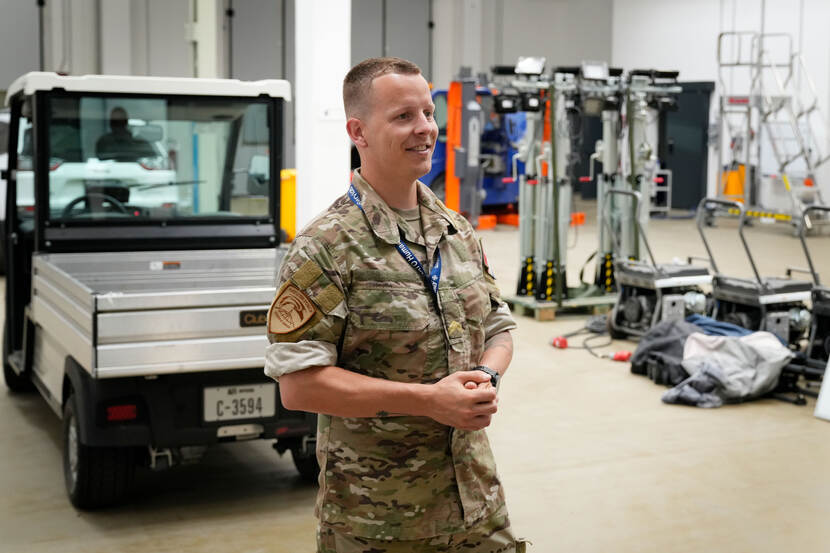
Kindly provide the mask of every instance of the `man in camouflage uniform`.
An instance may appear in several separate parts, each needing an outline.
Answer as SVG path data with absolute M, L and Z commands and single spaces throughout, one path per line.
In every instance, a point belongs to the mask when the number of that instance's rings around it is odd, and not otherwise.
M 354 67 L 343 81 L 348 133 L 362 157 L 347 193 L 299 233 L 281 265 L 277 295 L 269 312 L 265 373 L 278 380 L 284 407 L 318 413 L 317 456 L 321 469 L 315 513 L 319 520 L 318 552 L 381 553 L 429 551 L 500 552 L 525 551 L 510 531 L 503 491 L 484 429 L 497 409 L 496 381 L 506 370 L 513 353 L 509 330 L 516 327 L 488 269 L 481 247 L 468 221 L 445 207 L 418 178 L 430 171 L 432 151 L 438 134 L 429 87 L 415 64 L 395 58 L 369 59 Z

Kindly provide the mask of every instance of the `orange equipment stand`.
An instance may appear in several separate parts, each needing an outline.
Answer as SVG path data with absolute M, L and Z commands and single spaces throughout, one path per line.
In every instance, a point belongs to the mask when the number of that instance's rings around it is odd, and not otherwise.
M 460 181 L 456 174 L 455 168 L 456 148 L 461 146 L 462 92 L 462 83 L 455 81 L 450 84 L 447 96 L 447 112 L 448 116 L 447 123 L 446 159 L 445 182 L 445 205 L 451 209 L 460 213 Z

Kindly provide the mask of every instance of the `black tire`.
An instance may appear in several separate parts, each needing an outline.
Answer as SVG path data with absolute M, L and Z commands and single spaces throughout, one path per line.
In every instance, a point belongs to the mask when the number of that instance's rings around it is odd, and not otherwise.
M 432 180 L 430 187 L 432 191 L 442 202 L 446 202 L 446 192 L 445 175 L 446 174 L 442 173 Z
M 15 393 L 27 393 L 35 390 L 34 385 L 28 375 L 21 375 L 17 374 L 8 361 L 9 353 L 9 349 L 6 324 L 4 321 L 3 332 L 3 371 L 5 383 L 9 390 Z
M 308 452 L 304 454 L 299 446 L 291 449 L 292 460 L 302 479 L 310 483 L 317 483 L 320 469 L 314 448 L 309 448 Z
M 136 460 L 135 449 L 126 447 L 91 447 L 81 443 L 77 413 L 76 398 L 72 393 L 67 399 L 63 414 L 63 463 L 66 488 L 71 503 L 78 509 L 93 509 L 122 503 L 131 491 L 135 473 Z

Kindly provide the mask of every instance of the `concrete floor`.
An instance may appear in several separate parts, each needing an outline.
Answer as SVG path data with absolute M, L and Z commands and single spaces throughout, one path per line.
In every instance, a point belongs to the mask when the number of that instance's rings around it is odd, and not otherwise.
M 830 551 L 830 423 L 813 418 L 813 401 L 803 408 L 770 399 L 712 410 L 663 405 L 659 398 L 665 389 L 629 372 L 628 364 L 596 359 L 581 349 L 556 350 L 547 344 L 552 337 L 582 327 L 585 315 L 566 315 L 545 323 L 519 318 L 514 362 L 501 388 L 500 410 L 489 431 L 516 531 L 531 539 L 537 552 L 781 552 L 817 553 Z M 138 495 L 130 505 L 103 512 L 77 512 L 70 506 L 63 487 L 60 422 L 38 395 L 13 395 L 0 386 L 0 551 L 17 552 L 179 552 L 309 552 L 314 550 L 313 487 L 301 482 L 289 458 L 279 458 L 266 442 L 223 445 L 210 450 L 202 463 L 155 474 L 140 472 Z M 786 265 L 806 266 L 797 240 L 783 227 L 757 226 L 749 231 L 762 275 L 782 275 Z M 649 227 L 658 261 L 705 253 L 692 220 L 653 220 Z M 485 248 L 506 295 L 513 292 L 518 272 L 518 233 L 511 227 L 482 232 Z M 724 221 L 711 235 L 720 270 L 735 277 L 751 275 L 733 225 Z M 568 271 L 575 282 L 582 262 L 596 246 L 593 220 L 577 232 Z M 810 239 L 819 269 L 830 279 L 829 237 Z M 635 349 L 634 342 L 618 342 L 602 350 Z

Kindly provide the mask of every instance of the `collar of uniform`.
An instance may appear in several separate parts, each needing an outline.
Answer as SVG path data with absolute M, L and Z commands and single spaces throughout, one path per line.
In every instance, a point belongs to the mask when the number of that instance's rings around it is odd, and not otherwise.
M 438 243 L 441 237 L 447 233 L 447 229 L 451 227 L 456 230 L 455 225 L 447 209 L 434 194 L 429 187 L 419 181 L 418 184 L 418 200 L 422 208 L 422 221 L 424 238 L 428 246 L 432 246 Z
M 391 209 L 364 178 L 359 174 L 359 169 L 354 169 L 352 181 L 360 196 L 364 211 L 370 227 L 376 236 L 385 242 L 394 245 L 400 243 L 400 236 L 394 213 Z

